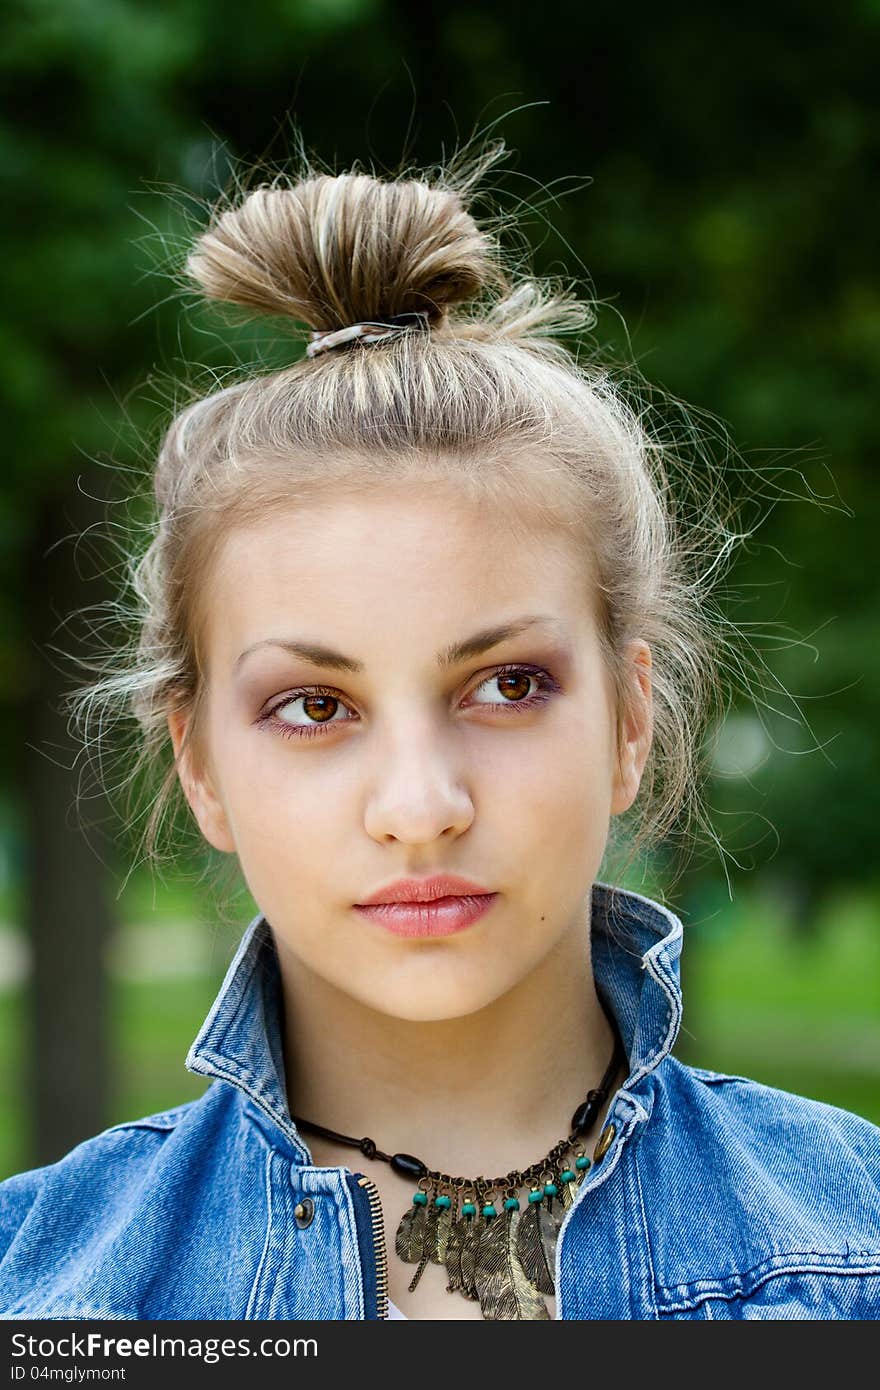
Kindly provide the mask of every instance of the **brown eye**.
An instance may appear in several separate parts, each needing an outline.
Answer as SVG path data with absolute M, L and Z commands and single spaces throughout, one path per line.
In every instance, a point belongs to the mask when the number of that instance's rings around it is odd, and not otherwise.
M 503 674 L 497 677 L 498 685 L 504 695 L 513 699 L 524 698 L 529 692 L 529 688 L 532 677 L 525 673 L 517 673 L 515 674 Z
M 289 695 L 260 717 L 256 722 L 283 737 L 305 738 L 321 734 L 325 728 L 335 723 L 357 722 L 359 717 L 332 690 L 311 687 Z M 535 710 L 559 692 L 561 688 L 553 676 L 543 670 L 514 667 L 505 667 L 484 678 L 470 697 L 469 702 L 511 712 Z M 482 690 L 489 690 L 489 699 L 479 698 Z M 531 692 L 532 681 L 537 689 Z
M 328 693 L 311 692 L 298 695 L 284 702 L 274 713 L 281 723 L 297 728 L 312 726 L 320 726 L 334 721 L 341 722 L 335 716 L 345 709 L 338 697 Z M 290 713 L 298 708 L 303 717 L 297 718 Z
M 490 698 L 486 700 L 476 699 L 476 704 L 523 703 L 530 694 L 530 687 L 532 680 L 540 684 L 538 676 L 525 670 L 510 670 L 495 673 L 483 681 L 474 691 L 474 696 L 484 689 L 488 690 L 491 697 L 493 686 L 496 692 L 500 690 L 503 697 L 502 701 Z
M 332 717 L 339 703 L 334 697 L 321 695 L 303 697 L 303 710 L 310 718 L 323 722 Z

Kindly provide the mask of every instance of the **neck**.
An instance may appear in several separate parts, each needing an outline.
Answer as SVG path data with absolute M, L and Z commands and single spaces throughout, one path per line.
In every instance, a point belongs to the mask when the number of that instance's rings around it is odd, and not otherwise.
M 370 1008 L 314 974 L 278 941 L 285 1004 L 284 1043 L 288 1098 L 292 1114 L 358 1139 L 369 1135 L 385 1153 L 406 1152 L 420 1158 L 428 1168 L 459 1175 L 495 1175 L 534 1163 L 570 1130 L 571 1117 L 590 1089 L 598 1087 L 612 1057 L 615 1036 L 596 995 L 589 950 L 589 930 L 582 917 L 528 976 L 492 1004 L 462 1018 L 425 1022 L 400 1020 Z M 625 1064 L 611 1083 L 608 1100 L 627 1074 Z

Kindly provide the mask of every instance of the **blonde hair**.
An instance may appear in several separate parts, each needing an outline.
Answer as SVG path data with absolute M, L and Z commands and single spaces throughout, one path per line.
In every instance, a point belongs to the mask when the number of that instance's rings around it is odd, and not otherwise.
M 634 369 L 604 365 L 598 350 L 583 353 L 560 342 L 564 334 L 584 335 L 595 323 L 594 301 L 559 282 L 517 272 L 500 246 L 501 218 L 478 225 L 469 207 L 477 184 L 506 148 L 498 141 L 453 157 L 443 169 L 385 179 L 356 168 L 334 175 L 301 156 L 301 169 L 219 197 L 179 273 L 181 288 L 199 287 L 206 298 L 282 319 L 297 335 L 413 311 L 428 314 L 430 331 L 409 330 L 369 347 L 357 342 L 240 379 L 190 401 L 169 421 L 151 480 L 154 502 L 144 545 L 128 557 L 127 584 L 134 603 L 117 607 L 131 623 L 128 649 L 114 647 L 97 678 L 66 697 L 89 747 L 102 747 L 114 716 L 135 718 L 139 731 L 135 763 L 124 785 L 144 791 L 143 855 L 158 865 L 160 831 L 180 787 L 166 724 L 171 708 L 190 715 L 183 752 L 199 757 L 205 665 L 200 643 L 211 561 L 228 531 L 311 496 L 439 475 L 478 495 L 524 507 L 528 517 L 563 527 L 581 543 L 603 651 L 616 693 L 619 730 L 633 690 L 623 648 L 630 637 L 642 637 L 652 650 L 653 738 L 638 797 L 608 841 L 627 850 L 623 872 L 639 852 L 678 840 L 686 849 L 700 829 L 716 840 L 702 798 L 706 731 L 725 703 L 722 670 L 737 631 L 710 598 L 738 536 L 727 524 L 728 495 L 687 409 L 670 425 L 679 403 L 645 384 Z

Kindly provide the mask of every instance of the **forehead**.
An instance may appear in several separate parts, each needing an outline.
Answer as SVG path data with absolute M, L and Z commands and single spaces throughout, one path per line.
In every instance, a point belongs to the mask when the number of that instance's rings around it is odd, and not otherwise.
M 216 669 L 230 670 L 243 648 L 264 639 L 304 634 L 354 653 L 373 649 L 427 655 L 472 630 L 483 620 L 499 622 L 528 613 L 548 614 L 557 620 L 557 630 L 574 637 L 591 621 L 592 599 L 588 560 L 583 545 L 563 524 L 518 506 L 462 492 L 445 480 L 435 485 L 375 488 L 366 495 L 327 496 L 276 508 L 258 522 L 232 529 L 220 544 L 207 584 L 203 633 L 208 661 Z

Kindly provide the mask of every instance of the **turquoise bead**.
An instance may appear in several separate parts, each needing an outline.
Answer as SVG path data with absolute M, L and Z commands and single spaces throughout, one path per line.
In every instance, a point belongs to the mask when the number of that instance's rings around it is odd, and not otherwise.
M 575 1163 L 576 1167 L 582 1170 L 590 1168 L 590 1159 L 585 1155 L 581 1155 L 576 1158 Z
M 463 1216 L 471 1216 L 475 1214 L 476 1210 L 475 1203 L 467 1202 L 462 1205 L 461 1212 Z
M 489 1203 L 483 1206 L 482 1211 L 483 1216 L 487 1218 L 495 1217 L 498 1214 L 493 1203 Z
M 427 1194 L 420 1190 L 413 1195 L 413 1204 L 423 1205 L 427 1204 Z
M 557 1194 L 558 1190 L 557 1186 L 551 1182 L 547 1182 L 544 1187 L 544 1193 L 549 1196 L 554 1196 Z
M 511 1197 L 505 1200 L 504 1205 L 505 1209 L 519 1209 L 520 1204 L 518 1199 L 515 1197 Z
M 575 1173 L 571 1169 L 567 1168 L 560 1175 L 562 1181 L 573 1181 L 575 1178 Z
M 439 1208 L 448 1208 L 451 1204 L 451 1198 L 447 1195 L 443 1194 L 436 1197 L 435 1200 L 435 1205 Z
M 531 1191 L 528 1196 L 529 1203 L 542 1201 L 544 1193 L 541 1189 L 536 1189 L 538 1190 Z

